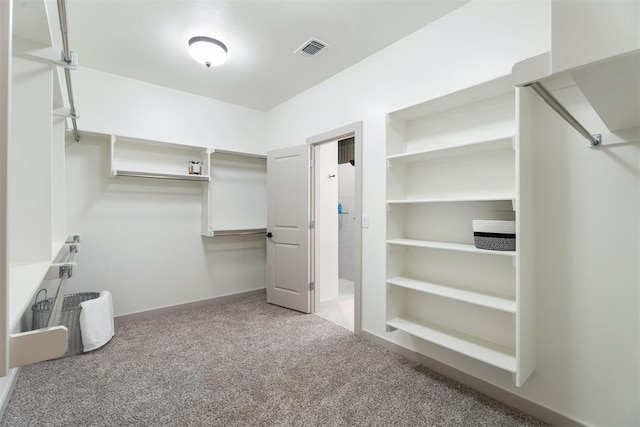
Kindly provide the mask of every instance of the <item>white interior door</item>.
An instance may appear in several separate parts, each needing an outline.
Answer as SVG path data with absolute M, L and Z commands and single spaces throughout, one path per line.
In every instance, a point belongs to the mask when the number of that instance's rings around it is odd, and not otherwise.
M 310 313 L 309 256 L 309 179 L 310 171 L 309 156 L 310 148 L 305 145 L 270 151 L 267 156 L 267 185 L 268 189 L 267 228 L 267 302 L 306 313 Z

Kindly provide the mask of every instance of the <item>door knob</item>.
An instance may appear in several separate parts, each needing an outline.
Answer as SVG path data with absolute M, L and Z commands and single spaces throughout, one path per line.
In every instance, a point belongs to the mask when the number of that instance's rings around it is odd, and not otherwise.
M 271 232 L 267 232 L 266 235 L 266 237 L 271 238 L 273 237 L 273 234 Z

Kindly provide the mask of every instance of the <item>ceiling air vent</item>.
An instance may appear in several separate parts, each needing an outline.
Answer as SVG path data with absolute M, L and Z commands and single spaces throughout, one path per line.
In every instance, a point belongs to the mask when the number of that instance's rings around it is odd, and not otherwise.
M 300 47 L 293 52 L 298 53 L 304 56 L 314 56 L 327 46 L 329 45 L 315 38 L 311 38 Z

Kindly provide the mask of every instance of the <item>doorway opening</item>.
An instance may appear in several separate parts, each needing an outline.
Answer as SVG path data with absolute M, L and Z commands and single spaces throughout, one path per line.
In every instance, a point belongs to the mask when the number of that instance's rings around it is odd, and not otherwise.
M 358 123 L 349 127 L 337 129 L 309 139 L 313 168 L 311 176 L 311 213 L 314 226 L 311 240 L 312 256 L 311 277 L 314 284 L 313 301 L 313 313 L 358 334 L 360 329 L 361 261 L 361 184 L 360 161 L 361 157 L 360 136 L 361 125 Z

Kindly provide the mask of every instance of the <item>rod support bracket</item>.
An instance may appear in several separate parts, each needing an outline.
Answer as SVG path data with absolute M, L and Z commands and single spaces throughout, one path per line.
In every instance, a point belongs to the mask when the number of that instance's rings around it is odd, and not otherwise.
M 66 278 L 70 278 L 72 277 L 77 266 L 76 262 L 70 261 L 71 262 L 58 263 L 54 263 L 50 266 L 48 271 L 42 280 L 53 280 Z
M 69 59 L 65 58 L 64 50 L 62 48 L 60 51 L 60 58 L 58 61 L 54 61 L 56 65 L 65 68 L 72 70 L 76 70 L 78 65 L 78 58 L 76 53 L 72 51 L 69 52 Z
M 59 266 L 59 276 L 61 279 L 66 278 L 71 278 L 73 273 L 73 265 L 69 264 L 64 264 Z
M 53 111 L 53 115 L 59 117 L 61 117 L 73 119 L 79 119 L 79 113 L 77 107 L 72 110 L 73 109 L 65 107 L 61 107 L 63 108 L 58 108 Z
M 80 243 L 80 235 L 69 235 L 66 240 L 65 243 Z
M 602 142 L 602 135 L 600 134 L 592 134 L 591 147 L 591 148 L 595 148 L 600 146 Z

